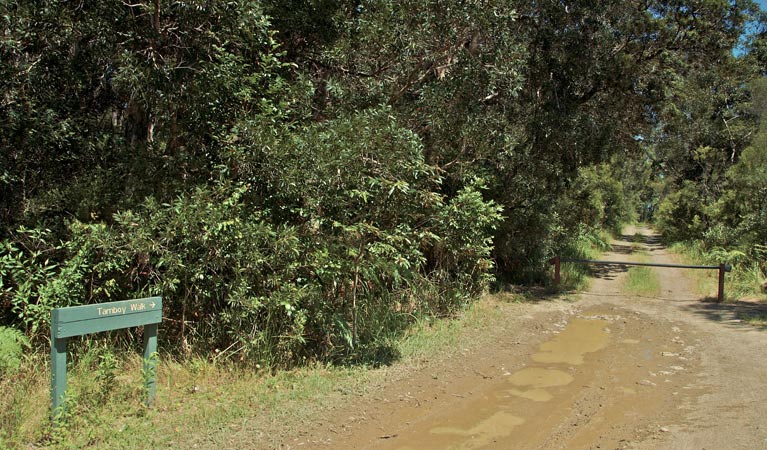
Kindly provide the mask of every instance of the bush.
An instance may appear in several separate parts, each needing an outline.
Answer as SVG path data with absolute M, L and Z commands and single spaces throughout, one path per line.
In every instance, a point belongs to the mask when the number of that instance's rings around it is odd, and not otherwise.
M 698 186 L 690 181 L 685 181 L 680 189 L 666 196 L 661 202 L 655 215 L 656 225 L 666 241 L 670 242 L 697 239 L 701 237 L 708 224 L 708 217 L 705 210 L 707 203 Z
M 163 203 L 149 197 L 140 207 L 116 213 L 110 223 L 70 222 L 66 239 L 56 244 L 46 230 L 22 230 L 5 243 L 0 257 L 4 298 L 13 305 L 14 320 L 36 336 L 43 336 L 53 307 L 95 303 L 153 295 L 163 295 L 163 343 L 166 349 L 181 354 L 214 354 L 269 366 L 288 365 L 308 359 L 365 360 L 369 353 L 386 354 L 385 343 L 408 323 L 413 314 L 449 314 L 484 290 L 492 275 L 491 232 L 500 219 L 500 208 L 482 198 L 480 182 L 466 187 L 449 199 L 436 192 L 441 180 L 435 169 L 424 162 L 418 137 L 397 125 L 385 108 L 276 136 L 267 147 L 256 144 L 261 137 L 244 132 L 231 152 L 240 154 L 237 177 L 232 177 L 233 168 L 219 167 L 219 179 Z
M 622 224 L 633 217 L 632 204 L 628 200 L 622 183 L 614 176 L 612 167 L 606 164 L 584 167 L 578 169 L 578 174 L 558 202 L 557 210 L 563 226 L 573 229 L 582 225 L 593 228 L 603 228 L 618 233 Z
M 0 373 L 12 373 L 19 369 L 21 365 L 24 347 L 30 347 L 30 342 L 23 333 L 11 328 L 0 326 Z

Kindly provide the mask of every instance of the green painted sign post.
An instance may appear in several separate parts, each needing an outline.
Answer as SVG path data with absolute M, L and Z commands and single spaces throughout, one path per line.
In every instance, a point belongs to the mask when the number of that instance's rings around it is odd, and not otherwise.
M 151 297 L 149 298 L 53 309 L 51 317 L 51 391 L 52 415 L 54 419 L 60 415 L 66 389 L 66 367 L 68 338 L 87 334 L 139 326 L 144 326 L 144 369 L 147 396 L 146 403 L 150 407 L 154 400 L 156 383 L 155 379 L 156 365 L 157 333 L 158 325 L 162 319 L 162 297 Z

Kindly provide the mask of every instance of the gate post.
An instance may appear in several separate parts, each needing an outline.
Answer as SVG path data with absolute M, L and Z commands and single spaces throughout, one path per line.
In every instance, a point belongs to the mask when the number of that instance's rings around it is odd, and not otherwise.
M 553 257 L 549 262 L 554 265 L 554 282 L 555 286 L 559 286 L 561 280 L 560 273 L 560 267 L 561 259 L 559 255 Z
M 725 274 L 726 268 L 725 264 L 719 264 L 718 291 L 718 296 L 717 301 L 721 303 L 724 299 L 724 288 Z

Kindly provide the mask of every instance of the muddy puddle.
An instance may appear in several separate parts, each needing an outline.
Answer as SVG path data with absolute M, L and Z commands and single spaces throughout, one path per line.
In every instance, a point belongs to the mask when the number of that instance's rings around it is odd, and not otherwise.
M 563 329 L 550 340 L 540 345 L 536 353 L 531 355 L 525 367 L 511 372 L 507 371 L 488 389 L 450 410 L 441 411 L 412 424 L 387 442 L 375 447 L 380 448 L 404 450 L 507 448 L 517 435 L 529 435 L 543 432 L 557 422 L 556 412 L 564 409 L 569 410 L 573 400 L 573 391 L 578 391 L 584 382 L 583 375 L 589 370 L 578 370 L 589 363 L 590 355 L 607 347 L 611 337 L 608 321 L 590 315 L 571 319 Z
M 540 304 L 522 308 L 508 317 L 521 325 L 489 329 L 491 338 L 475 342 L 457 342 L 454 352 L 432 361 L 427 356 L 413 373 L 395 373 L 390 382 L 364 399 L 351 399 L 348 407 L 292 442 L 288 448 L 376 449 L 484 449 L 546 450 L 639 449 L 671 448 L 661 443 L 709 425 L 691 413 L 716 392 L 708 382 L 711 371 L 703 371 L 704 363 L 719 362 L 701 350 L 709 335 L 691 326 L 690 318 L 665 298 L 634 298 L 621 295 L 618 277 L 597 278 L 575 307 L 570 304 Z M 686 296 L 685 283 L 670 277 L 666 284 Z M 740 418 L 741 410 L 733 411 L 732 424 Z M 717 410 L 716 420 L 723 416 Z M 758 448 L 742 445 L 737 448 Z

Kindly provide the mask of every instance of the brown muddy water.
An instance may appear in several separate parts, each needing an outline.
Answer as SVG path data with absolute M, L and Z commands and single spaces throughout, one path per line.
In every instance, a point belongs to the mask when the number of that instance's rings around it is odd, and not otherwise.
M 605 448 L 623 448 L 629 443 L 620 436 L 648 433 L 660 426 L 652 421 L 663 421 L 662 413 L 670 402 L 681 402 L 683 395 L 688 394 L 689 372 L 682 365 L 689 367 L 693 360 L 682 357 L 686 344 L 677 335 L 678 329 L 668 324 L 638 320 L 637 313 L 614 307 L 589 309 L 554 327 L 559 330 L 547 341 L 539 345 L 520 367 L 518 361 L 508 361 L 507 365 L 518 367 L 511 371 L 505 369 L 501 360 L 498 365 L 499 375 L 476 383 L 476 387 L 458 396 L 461 400 L 443 406 L 389 429 L 386 438 L 364 447 L 372 449 L 415 450 L 460 449 L 599 448 L 595 443 Z M 636 423 L 646 423 L 645 428 L 637 428 Z
M 608 321 L 590 315 L 571 319 L 564 329 L 551 340 L 540 345 L 538 351 L 530 356 L 530 363 L 519 371 L 503 373 L 502 380 L 473 400 L 461 406 L 459 410 L 448 410 L 415 424 L 388 444 L 378 447 L 402 450 L 449 449 L 482 449 L 502 444 L 505 449 L 510 447 L 521 426 L 531 430 L 541 430 L 550 426 L 552 414 L 546 411 L 556 411 L 561 407 L 556 404 L 566 402 L 573 396 L 568 393 L 578 377 L 576 367 L 584 364 L 591 353 L 597 352 L 607 347 L 611 336 Z M 523 434 L 529 438 L 530 430 Z

